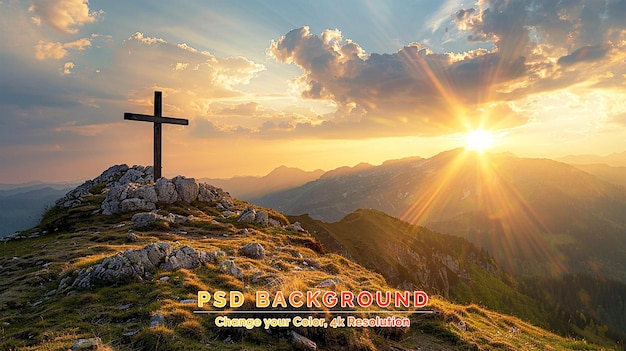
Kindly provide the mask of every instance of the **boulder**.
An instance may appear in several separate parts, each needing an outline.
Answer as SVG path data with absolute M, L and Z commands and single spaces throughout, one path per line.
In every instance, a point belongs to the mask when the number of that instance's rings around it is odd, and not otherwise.
M 254 259 L 264 259 L 266 254 L 264 248 L 261 244 L 257 243 L 249 243 L 245 245 L 240 249 L 240 254 L 246 257 Z
M 180 200 L 188 202 L 192 202 L 196 200 L 198 196 L 199 192 L 199 187 L 194 178 L 187 178 L 183 176 L 178 176 L 172 179 L 172 183 L 174 184 Z
M 150 211 L 156 209 L 155 203 L 143 199 L 137 198 L 124 199 L 119 205 L 120 212 L 124 213 L 136 211 L 141 210 L 146 211 Z
M 150 319 L 150 328 L 154 328 L 165 325 L 165 318 L 163 314 L 161 313 L 156 313 L 152 315 Z
M 140 228 L 148 226 L 158 221 L 167 221 L 169 222 L 167 218 L 161 215 L 151 212 L 146 212 L 142 213 L 138 213 L 133 215 L 131 219 L 133 223 L 134 227 Z
M 291 333 L 291 342 L 295 350 L 309 351 L 313 351 L 317 350 L 317 346 L 316 343 L 309 339 L 299 334 L 292 330 Z
M 215 201 L 219 200 L 221 198 L 220 191 L 221 189 L 217 188 L 205 183 L 200 183 L 199 186 L 198 201 L 208 202 Z
M 154 187 L 157 195 L 157 201 L 170 204 L 175 202 L 179 199 L 178 194 L 176 190 L 176 186 L 169 180 L 165 178 L 161 178 L 156 181 L 156 183 Z
M 97 338 L 81 339 L 80 339 L 73 344 L 71 348 L 72 351 L 85 350 L 93 350 L 97 349 L 101 344 L 102 346 L 102 342 L 100 338 L 96 337 Z
M 248 206 L 240 215 L 238 221 L 251 223 L 255 222 L 256 218 L 256 212 L 252 206 Z
M 183 268 L 190 269 L 198 267 L 207 262 L 213 262 L 217 256 L 224 253 L 220 251 L 210 252 L 197 251 L 190 247 L 173 248 L 170 244 L 159 242 L 148 245 L 141 249 L 130 250 L 107 257 L 97 264 L 77 271 L 76 278 L 70 286 L 80 289 L 86 289 L 96 285 L 118 285 L 133 281 L 140 281 L 149 277 L 151 271 L 158 269 L 169 271 L 173 271 Z M 66 289 L 69 284 L 67 277 L 61 280 L 58 290 Z
M 228 274 L 237 278 L 238 279 L 242 279 L 243 277 L 243 273 L 242 269 L 237 266 L 233 260 L 225 260 L 220 264 L 219 269 L 221 273 Z
M 263 227 L 267 227 L 269 224 L 269 216 L 267 212 L 265 211 L 260 211 L 256 213 L 256 215 L 255 222 L 261 226 Z
M 299 232 L 306 232 L 306 230 L 301 226 L 300 222 L 294 222 L 294 223 L 287 226 L 286 227 L 285 229 L 289 230 L 293 230 Z

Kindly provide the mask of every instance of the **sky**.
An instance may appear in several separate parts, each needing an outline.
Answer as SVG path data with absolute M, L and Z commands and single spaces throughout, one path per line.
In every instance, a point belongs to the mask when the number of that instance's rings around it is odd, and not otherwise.
M 481 0 L 474 2 L 444 1 L 324 1 L 208 1 L 0 0 L 0 183 L 76 181 L 94 177 L 113 164 L 152 164 L 152 124 L 123 120 L 124 112 L 152 114 L 154 91 L 163 91 L 163 115 L 189 119 L 189 126 L 163 125 L 163 175 L 224 178 L 239 175 L 264 175 L 282 164 L 311 171 L 416 156 L 427 157 L 465 144 L 467 134 L 476 129 L 486 130 L 493 138 L 491 152 L 510 152 L 523 157 L 558 157 L 570 154 L 603 154 L 626 151 L 626 0 L 583 1 Z

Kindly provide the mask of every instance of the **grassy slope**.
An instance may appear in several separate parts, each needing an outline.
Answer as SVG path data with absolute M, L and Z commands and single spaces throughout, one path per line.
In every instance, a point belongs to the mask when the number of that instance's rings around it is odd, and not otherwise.
M 54 209 L 45 216 L 42 226 L 52 229 L 51 234 L 36 238 L 14 240 L 0 245 L 0 350 L 67 350 L 77 338 L 100 337 L 104 343 L 100 350 L 190 350 L 291 349 L 280 330 L 270 334 L 262 330 L 217 329 L 211 317 L 191 313 L 198 308 L 191 304 L 181 304 L 180 300 L 194 298 L 198 290 L 243 290 L 249 301 L 254 290 L 263 288 L 272 291 L 313 290 L 321 280 L 337 277 L 343 282 L 337 289 L 355 291 L 389 289 L 382 277 L 338 255 L 322 253 L 319 243 L 310 236 L 277 228 L 257 228 L 239 223 L 232 218 L 219 218 L 216 208 L 209 204 L 179 204 L 168 207 L 169 212 L 196 216 L 198 221 L 172 228 L 163 225 L 144 232 L 137 232 L 140 241 L 128 243 L 127 234 L 131 226 L 130 215 L 112 216 L 90 215 L 103 198 L 95 196 L 85 204 L 69 210 Z M 297 331 L 317 342 L 320 349 L 371 349 L 492 350 L 509 349 L 598 350 L 599 346 L 560 337 L 509 316 L 499 314 L 474 305 L 460 306 L 433 297 L 430 305 L 437 313 L 430 315 L 414 315 L 411 329 L 386 331 L 370 329 L 311 329 L 301 328 Z M 244 269 L 243 281 L 220 273 L 213 263 L 193 270 L 180 270 L 176 272 L 155 271 L 152 280 L 75 292 L 70 294 L 50 293 L 64 276 L 75 269 L 92 265 L 105 257 L 124 250 L 140 248 L 157 240 L 175 245 L 188 245 L 201 250 L 222 250 Z M 252 260 L 238 255 L 238 248 L 251 241 L 261 242 L 269 255 L 263 260 Z M 294 254 L 295 250 L 305 257 L 312 257 L 320 263 L 319 269 L 308 270 Z M 165 316 L 166 326 L 149 328 L 150 316 L 158 311 Z M 261 271 L 266 278 L 255 284 L 251 283 L 252 275 Z M 470 328 L 463 332 L 456 326 L 462 319 Z M 243 227 L 252 228 L 251 233 L 245 236 L 238 234 Z M 510 329 L 513 325 L 521 329 L 519 333 L 512 333 Z M 284 220 L 281 214 L 271 213 L 272 217 Z M 176 231 L 187 231 L 186 235 L 171 234 Z M 170 279 L 166 282 L 157 279 L 167 275 Z M 238 202 L 238 208 L 243 209 L 247 204 Z

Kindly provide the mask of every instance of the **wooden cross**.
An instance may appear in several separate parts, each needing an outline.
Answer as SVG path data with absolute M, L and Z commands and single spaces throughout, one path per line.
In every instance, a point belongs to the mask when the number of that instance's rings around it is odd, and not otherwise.
M 158 91 L 155 91 L 154 98 L 154 116 L 130 113 L 124 113 L 124 119 L 127 120 L 153 122 L 154 124 L 154 181 L 158 180 L 161 176 L 162 165 L 161 161 L 162 151 L 161 153 L 162 145 L 162 123 L 171 124 L 188 125 L 188 120 L 179 118 L 165 117 L 162 116 L 162 92 Z

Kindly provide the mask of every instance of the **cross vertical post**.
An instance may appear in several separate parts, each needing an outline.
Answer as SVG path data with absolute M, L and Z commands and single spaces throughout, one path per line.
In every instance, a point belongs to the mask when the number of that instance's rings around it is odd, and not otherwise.
M 187 125 L 190 123 L 187 119 L 168 117 L 162 117 L 162 92 L 158 91 L 154 91 L 154 116 L 124 112 L 124 119 L 127 120 L 152 122 L 154 126 L 154 159 L 153 157 L 154 181 L 158 180 L 162 175 L 162 165 L 161 161 L 162 157 L 162 124 L 170 124 Z
M 162 123 L 157 122 L 158 117 L 162 117 L 162 92 L 158 91 L 154 91 L 154 114 L 155 118 L 154 127 L 154 161 L 153 165 L 154 171 L 154 177 L 155 181 L 161 178 L 162 168 L 162 157 L 161 153 L 162 147 Z

